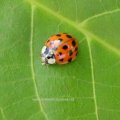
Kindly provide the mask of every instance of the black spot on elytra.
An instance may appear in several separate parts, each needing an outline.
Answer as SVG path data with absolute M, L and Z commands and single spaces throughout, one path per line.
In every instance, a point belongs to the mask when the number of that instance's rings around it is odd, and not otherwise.
M 68 62 L 71 62 L 72 60 L 72 58 L 70 58 L 69 57 Z
M 62 52 L 59 52 L 59 55 L 62 55 Z
M 69 38 L 72 38 L 72 36 L 67 34 L 66 36 Z
M 76 52 L 78 49 L 78 47 L 76 47 L 75 50 Z
M 63 49 L 68 49 L 68 47 L 69 46 L 65 45 L 64 44 Z
M 51 40 L 47 40 L 47 44 L 49 41 Z
M 78 53 L 78 51 L 76 54 L 77 57 Z
M 62 34 L 57 34 L 55 35 L 60 37 L 61 35 Z
M 70 57 L 73 53 L 72 50 L 70 50 L 69 53 Z
M 74 47 L 76 44 L 76 43 L 73 39 L 72 44 Z
M 63 59 L 59 59 L 60 62 L 61 60 L 61 62 L 65 59 L 61 58 Z

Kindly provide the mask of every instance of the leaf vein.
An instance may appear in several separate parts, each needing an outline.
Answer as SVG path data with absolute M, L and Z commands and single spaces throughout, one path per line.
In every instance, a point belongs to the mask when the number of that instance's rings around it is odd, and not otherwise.
M 79 24 L 82 26 L 84 25 L 91 20 L 95 20 L 94 19 L 102 16 L 107 15 L 118 12 L 120 12 L 120 9 L 118 8 L 116 9 L 115 9 L 111 11 L 106 11 L 102 13 L 98 14 L 97 14 L 86 19 Z
M 4 112 L 2 108 L 0 106 L 0 111 L 2 116 L 4 120 L 8 120 L 7 119 Z
M 81 32 L 86 36 L 90 35 L 89 36 L 89 37 L 94 38 L 96 42 L 97 42 L 106 48 L 112 51 L 116 54 L 120 56 L 120 50 L 117 48 L 116 48 L 110 44 L 106 42 L 94 34 L 85 29 L 83 25 L 82 24 L 78 24 L 75 22 L 56 12 L 55 12 L 51 9 L 47 7 L 42 4 L 35 2 L 37 1 L 29 0 L 28 2 L 35 6 L 39 7 L 38 8 L 43 10 L 52 15 L 56 17 L 60 20 L 61 20 L 75 28 L 77 30 Z M 96 16 L 101 16 L 105 14 L 108 14 L 113 13 L 117 11 L 120 11 L 120 9 L 115 9 L 114 11 L 110 11 L 99 14 Z
M 91 48 L 90 44 L 90 40 L 88 36 L 87 35 L 87 40 L 89 53 L 90 60 L 91 68 L 91 76 L 92 82 L 93 86 L 92 84 L 93 92 L 93 96 L 95 108 L 96 120 L 99 120 L 98 109 L 97 103 L 96 94 L 95 81 L 94 73 L 93 60 Z
M 40 109 L 40 110 L 43 114 L 46 119 L 47 120 L 48 120 L 47 114 L 45 112 L 42 106 L 42 103 L 41 103 L 39 95 L 37 86 L 35 76 L 34 66 L 33 61 L 34 63 L 33 54 L 33 35 L 34 21 L 34 7 L 35 6 L 31 5 L 31 29 L 30 42 L 30 54 L 31 60 L 30 58 L 31 62 L 30 60 L 31 64 L 31 68 L 32 78 L 35 90 L 36 98 L 40 100 L 38 101 Z
M 112 112 L 120 112 L 120 110 L 110 108 L 106 108 L 100 107 L 98 109 L 100 110 Z

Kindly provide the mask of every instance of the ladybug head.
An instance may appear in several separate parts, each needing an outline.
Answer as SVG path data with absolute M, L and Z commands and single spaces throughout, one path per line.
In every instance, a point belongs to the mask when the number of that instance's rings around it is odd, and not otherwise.
M 55 64 L 56 60 L 55 62 L 54 51 L 53 50 L 45 46 L 44 45 L 41 52 L 41 56 L 42 64 Z

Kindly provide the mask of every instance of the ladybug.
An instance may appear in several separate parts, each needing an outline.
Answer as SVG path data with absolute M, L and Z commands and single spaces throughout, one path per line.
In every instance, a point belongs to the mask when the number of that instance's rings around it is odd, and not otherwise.
M 60 33 L 56 34 L 50 37 L 46 42 L 41 51 L 41 56 L 42 64 L 65 64 L 70 62 L 74 60 L 75 60 L 76 57 L 78 52 L 78 43 L 74 37 L 66 33 Z

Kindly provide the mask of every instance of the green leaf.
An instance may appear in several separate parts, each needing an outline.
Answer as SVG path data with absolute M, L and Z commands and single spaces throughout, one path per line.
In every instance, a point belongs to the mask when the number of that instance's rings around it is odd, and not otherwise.
M 23 0 L 0 0 L 0 44 L 1 48 L 0 53 L 0 120 L 120 120 L 120 98 L 119 94 L 120 88 L 120 2 L 117 0 Z M 62 65 L 56 65 L 42 66 L 40 60 L 40 52 L 42 47 L 49 36 L 59 32 L 66 32 L 76 37 L 79 42 L 79 54 L 76 60 L 70 64 Z

